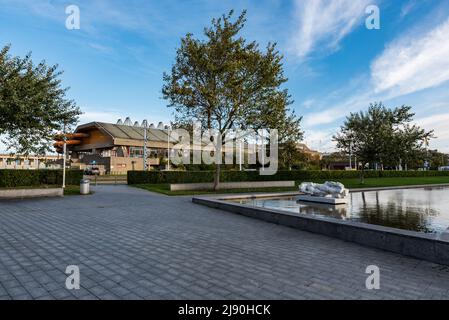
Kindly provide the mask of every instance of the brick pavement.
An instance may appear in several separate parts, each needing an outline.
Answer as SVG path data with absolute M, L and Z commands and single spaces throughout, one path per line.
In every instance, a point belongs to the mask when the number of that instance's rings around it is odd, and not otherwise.
M 442 266 L 390 253 L 233 214 L 193 204 L 189 197 L 168 197 L 125 186 L 97 186 L 92 196 L 73 196 L 62 198 L 0 202 L 0 299 L 425 299 L 449 299 L 449 267 Z M 381 268 L 381 289 L 373 291 L 365 289 L 365 267 L 372 264 Z M 67 265 L 78 265 L 81 273 L 81 290 L 67 290 L 65 286 Z

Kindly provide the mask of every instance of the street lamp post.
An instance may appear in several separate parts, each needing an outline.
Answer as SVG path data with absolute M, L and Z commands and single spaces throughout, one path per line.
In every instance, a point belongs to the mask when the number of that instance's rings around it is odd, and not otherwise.
M 64 123 L 63 132 L 63 142 L 64 140 L 63 148 L 63 177 L 62 188 L 65 189 L 66 185 L 66 159 L 67 145 L 66 140 L 67 142 L 66 131 L 66 126 Z
M 350 141 L 349 144 L 349 158 L 350 170 L 352 170 L 352 141 Z
M 147 120 L 145 120 L 143 121 L 144 127 L 144 145 L 143 149 L 144 171 L 147 171 L 148 169 L 147 151 L 147 139 L 148 141 L 147 134 L 148 124 Z
M 170 146 L 170 136 L 171 134 L 170 127 L 167 128 L 167 134 L 168 132 L 167 137 L 168 137 L 167 140 L 167 169 L 169 172 L 170 168 L 170 151 L 171 153 Z

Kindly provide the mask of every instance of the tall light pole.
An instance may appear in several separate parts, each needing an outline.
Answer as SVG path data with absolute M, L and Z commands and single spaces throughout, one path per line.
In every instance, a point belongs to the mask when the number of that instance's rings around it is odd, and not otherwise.
M 64 140 L 63 148 L 63 177 L 62 188 L 65 189 L 66 185 L 66 159 L 67 145 L 66 140 L 67 142 L 66 131 L 66 126 L 64 123 L 63 132 L 63 142 Z
M 242 142 L 239 138 L 239 170 L 242 171 Z
M 349 143 L 349 160 L 350 168 L 352 171 L 352 140 L 350 140 Z
M 171 152 L 170 147 L 170 136 L 171 132 L 170 131 L 170 127 L 167 128 L 167 134 L 168 132 L 167 137 L 168 135 L 167 142 L 167 170 L 170 170 L 170 150 Z
M 265 143 L 264 130 L 262 129 L 261 133 L 262 147 L 261 145 L 262 155 L 262 171 L 264 171 L 265 167 Z
M 145 120 L 143 121 L 144 133 L 144 142 L 143 153 L 144 167 L 144 171 L 147 171 L 148 169 L 147 151 L 147 140 L 148 140 L 147 136 L 148 124 L 147 120 Z

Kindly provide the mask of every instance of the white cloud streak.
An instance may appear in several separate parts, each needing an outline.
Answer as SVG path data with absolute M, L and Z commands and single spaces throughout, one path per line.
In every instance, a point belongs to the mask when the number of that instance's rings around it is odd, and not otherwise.
M 354 30 L 358 26 L 365 16 L 365 8 L 374 2 L 367 0 L 301 0 L 295 1 L 297 25 L 291 44 L 294 52 L 301 61 L 306 58 L 314 51 L 333 51 L 337 50 L 342 39 Z
M 440 114 L 436 114 L 418 119 L 414 122 L 420 126 L 428 130 L 434 130 L 435 135 L 436 139 L 432 140 L 430 144 L 431 148 L 435 148 L 441 151 L 445 152 L 449 152 L 449 126 L 447 125 L 449 121 L 449 113 L 444 113 Z
M 95 111 L 87 110 L 81 115 L 80 116 L 80 123 L 87 123 L 96 121 L 100 122 L 115 123 L 120 118 L 124 118 L 123 115 L 118 112 L 110 111 L 112 112 L 106 111 Z
M 445 22 L 424 34 L 419 36 L 406 36 L 392 42 L 376 60 L 371 64 L 371 74 L 376 93 L 383 92 L 387 92 L 394 96 L 399 96 L 404 95 L 425 89 L 437 86 L 449 80 L 449 18 Z

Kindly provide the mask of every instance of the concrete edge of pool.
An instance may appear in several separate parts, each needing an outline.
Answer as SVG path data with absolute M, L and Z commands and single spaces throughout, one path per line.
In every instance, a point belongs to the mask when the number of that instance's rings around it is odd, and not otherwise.
M 291 196 L 298 195 L 298 192 L 291 192 L 287 193 L 276 193 L 236 195 L 206 196 L 196 196 L 192 198 L 192 202 L 198 204 L 234 213 L 268 222 L 290 227 L 305 231 L 324 235 L 359 244 L 400 254 L 444 265 L 449 265 L 449 241 L 444 240 L 437 234 L 428 234 L 364 223 L 340 220 L 329 217 L 324 217 L 310 216 L 299 214 L 291 214 L 285 211 L 255 207 L 236 203 L 228 202 L 228 200 L 246 199 L 253 198 L 266 198 L 280 196 Z

